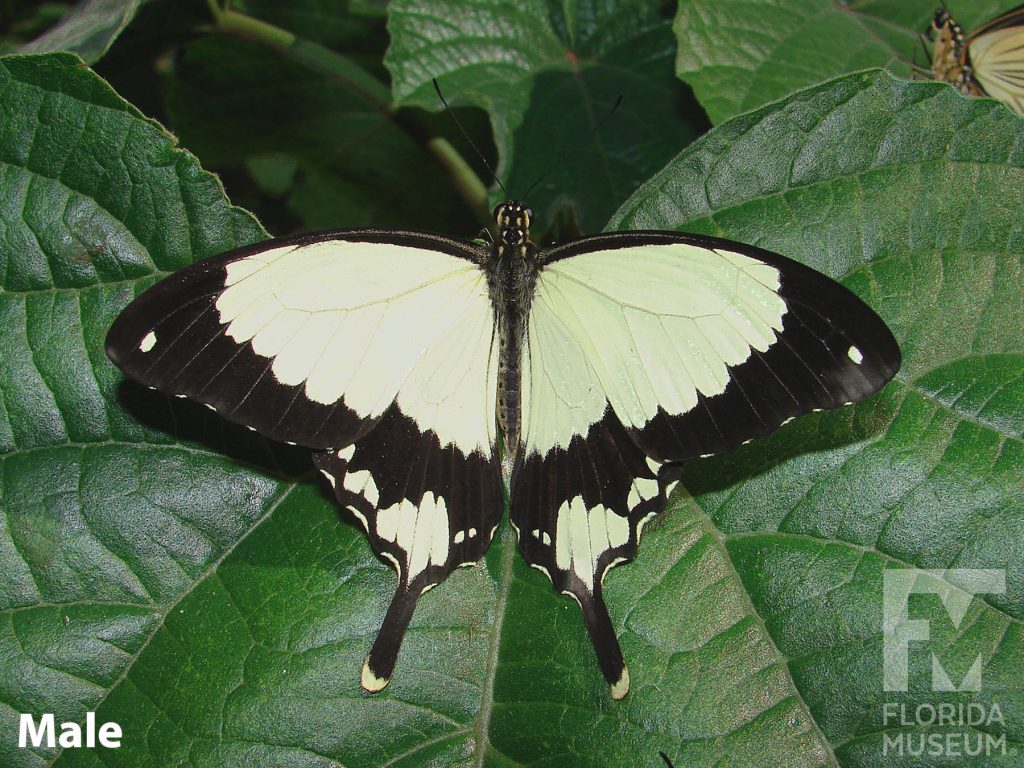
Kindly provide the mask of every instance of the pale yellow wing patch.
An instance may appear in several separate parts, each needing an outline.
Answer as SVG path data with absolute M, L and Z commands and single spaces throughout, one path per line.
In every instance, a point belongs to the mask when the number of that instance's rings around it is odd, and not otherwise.
M 683 414 L 695 406 L 698 394 L 711 397 L 724 391 L 729 381 L 728 367 L 742 364 L 754 350 L 764 352 L 776 340 L 786 308 L 779 294 L 779 270 L 742 254 L 675 243 L 603 250 L 578 255 L 546 265 L 539 275 L 528 328 L 529 338 L 522 369 L 524 437 L 528 454 L 566 445 L 574 434 L 582 434 L 601 418 L 608 403 L 624 426 L 640 428 L 656 414 L 659 406 L 671 415 Z
M 435 431 L 442 445 L 455 445 L 466 454 L 476 450 L 489 456 L 495 442 L 496 346 L 493 342 L 493 315 L 484 273 L 476 264 L 438 251 L 390 244 L 333 240 L 300 246 L 288 246 L 265 251 L 228 265 L 226 287 L 215 305 L 227 335 L 238 342 L 248 342 L 255 353 L 272 361 L 271 372 L 282 385 L 304 384 L 306 397 L 317 403 L 332 404 L 343 398 L 345 405 L 363 417 L 379 417 L 393 402 L 422 429 Z
M 1020 114 L 1024 114 L 1024 26 L 1015 26 L 981 34 L 971 40 L 968 49 L 975 77 L 987 94 L 1006 103 Z

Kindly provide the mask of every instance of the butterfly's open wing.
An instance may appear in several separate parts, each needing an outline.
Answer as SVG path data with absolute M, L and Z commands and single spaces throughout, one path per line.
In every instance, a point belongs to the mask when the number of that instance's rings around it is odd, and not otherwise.
M 967 43 L 967 50 L 974 77 L 989 96 L 1005 102 L 1019 114 L 1024 114 L 1024 5 L 997 17 L 973 33 Z
M 852 293 L 830 279 L 789 259 L 752 247 L 718 239 L 638 231 L 587 238 L 550 250 L 539 274 L 529 318 L 522 373 L 523 439 L 511 485 L 511 512 L 525 559 L 548 574 L 557 590 L 575 596 L 581 607 L 605 676 L 616 698 L 626 694 L 629 679 L 601 593 L 601 581 L 609 567 L 634 557 L 643 522 L 662 509 L 685 459 L 731 450 L 803 413 L 857 401 L 881 388 L 897 371 L 901 357 L 895 339 L 877 315 Z
M 502 498 L 495 429 L 497 358 L 493 312 L 478 249 L 470 243 L 417 233 L 361 230 L 332 232 L 260 243 L 197 263 L 156 284 L 128 306 L 111 327 L 107 341 L 108 356 L 129 375 L 152 388 L 204 402 L 227 419 L 253 428 L 269 437 L 315 448 L 315 462 L 331 483 L 340 502 L 360 520 L 375 551 L 393 564 L 400 575 L 397 592 L 362 673 L 363 687 L 376 691 L 387 683 L 419 595 L 460 565 L 480 559 L 500 518 Z

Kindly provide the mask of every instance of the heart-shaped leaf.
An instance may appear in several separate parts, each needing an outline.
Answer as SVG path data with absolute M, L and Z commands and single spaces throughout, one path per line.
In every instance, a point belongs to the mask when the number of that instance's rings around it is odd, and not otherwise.
M 609 700 L 575 605 L 519 560 L 511 532 L 504 528 L 483 565 L 461 571 L 422 598 L 391 686 L 371 697 L 358 689 L 358 670 L 395 579 L 312 479 L 293 473 L 307 461 L 302 452 L 278 453 L 205 411 L 125 385 L 101 351 L 106 328 L 123 305 L 157 277 L 189 261 L 264 236 L 252 219 L 229 206 L 215 180 L 70 55 L 0 58 L 0 171 L 3 175 L 0 415 L 0 580 L 0 762 L 12 765 L 452 765 L 659 765 L 661 750 L 678 766 L 892 765 L 887 738 L 958 730 L 886 719 L 889 704 L 999 704 L 1004 721 L 959 729 L 1002 738 L 1007 751 L 1024 747 L 1022 515 L 1024 323 L 1021 121 L 993 102 L 963 99 L 945 87 L 862 73 L 817 87 L 713 130 L 651 179 L 617 215 L 614 225 L 680 227 L 723 235 L 783 251 L 842 280 L 882 313 L 902 343 L 906 361 L 897 381 L 870 401 L 839 412 L 809 415 L 730 456 L 693 463 L 670 511 L 649 526 L 637 561 L 609 574 L 606 596 L 632 670 L 633 690 L 621 704 Z M 886 693 L 883 686 L 883 575 L 908 572 L 932 591 L 911 602 L 909 616 L 930 619 L 931 641 L 910 648 L 909 691 Z M 21 750 L 12 746 L 19 711 L 79 720 L 93 709 L 125 731 L 119 750 Z M 964 602 L 968 587 L 943 568 L 1002 568 L 1005 590 Z M 982 658 L 980 692 L 933 692 L 931 651 L 955 684 Z M 967 613 L 956 623 L 945 606 L 961 604 Z
M 430 80 L 437 77 L 450 103 L 483 107 L 490 116 L 500 161 L 497 171 L 511 197 L 526 197 L 545 227 L 560 207 L 571 206 L 582 231 L 596 231 L 638 184 L 696 136 L 703 125 L 686 114 L 691 98 L 675 79 L 671 69 L 676 44 L 659 0 L 628 0 L 610 5 L 591 1 L 564 5 L 544 0 L 528 0 L 512 7 L 475 0 L 455 3 L 444 0 L 400 0 L 389 5 L 389 30 L 393 38 L 385 62 L 392 75 L 396 101 L 435 110 L 438 101 Z M 624 98 L 616 114 L 605 122 L 619 97 Z
M 759 3 L 748 0 L 680 0 L 673 27 L 679 43 L 676 65 L 677 74 L 694 89 L 694 93 L 715 124 L 816 83 L 865 68 L 883 67 L 900 76 L 911 77 L 915 63 L 921 73 L 930 69 L 930 61 L 920 41 L 936 10 L 946 6 L 967 33 L 1015 4 L 1014 0 L 878 0 L 851 3 L 828 0 L 767 0 Z

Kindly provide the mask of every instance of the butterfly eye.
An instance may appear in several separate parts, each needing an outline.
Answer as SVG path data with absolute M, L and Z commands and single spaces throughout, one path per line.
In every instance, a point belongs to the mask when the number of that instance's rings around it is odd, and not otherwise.
M 506 214 L 507 203 L 500 203 L 493 209 L 492 217 L 496 222 L 501 223 Z

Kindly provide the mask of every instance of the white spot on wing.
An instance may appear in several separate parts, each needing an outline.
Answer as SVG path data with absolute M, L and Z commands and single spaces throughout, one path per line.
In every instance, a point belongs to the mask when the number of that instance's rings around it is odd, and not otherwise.
M 379 492 L 375 482 L 372 476 L 368 470 L 362 470 L 353 472 L 347 472 L 343 480 L 343 485 L 346 490 L 361 496 L 367 500 L 372 505 L 376 507 L 379 500 Z
M 551 574 L 545 566 L 535 563 L 530 563 L 530 566 L 540 571 L 552 582 Z
M 345 461 L 350 461 L 354 455 L 355 449 L 355 445 L 353 444 L 341 449 L 336 452 L 337 457 Z
M 637 524 L 637 528 L 636 533 L 637 541 L 639 542 L 644 526 L 657 514 L 655 512 L 651 512 L 640 520 Z
M 848 356 L 854 363 L 858 365 L 862 363 L 864 358 L 862 352 L 855 346 L 851 346 L 848 351 Z
M 140 342 L 139 349 L 143 352 L 149 352 L 154 346 L 156 344 L 157 338 L 154 332 L 150 331 Z
M 452 541 L 456 544 L 462 543 L 465 539 L 465 531 L 459 529 L 455 534 Z
M 368 658 L 364 663 L 361 673 L 360 682 L 363 689 L 371 693 L 378 692 L 388 685 L 389 678 L 379 678 L 370 670 Z
M 601 575 L 601 583 L 603 587 L 605 577 L 610 570 L 616 566 L 627 561 L 625 557 L 616 557 L 607 565 Z
M 391 562 L 393 566 L 397 573 L 401 574 L 401 566 L 397 558 L 388 551 L 384 550 L 381 553 L 385 558 Z
M 558 568 L 565 571 L 572 571 L 592 592 L 598 560 L 605 551 L 622 546 L 629 541 L 629 520 L 599 504 L 588 510 L 581 495 L 563 502 L 557 513 L 555 543 L 555 561 Z
M 657 480 L 648 478 L 635 478 L 627 500 L 628 509 L 632 510 L 642 502 L 647 501 L 658 496 L 659 490 Z
M 357 508 L 355 506 L 349 505 L 347 508 L 357 519 L 361 524 L 364 529 L 368 531 L 369 527 L 367 519 L 363 513 Z M 396 567 L 397 569 L 397 562 Z
M 624 664 L 620 677 L 611 687 L 610 691 L 612 699 L 617 700 L 623 699 L 629 691 L 630 683 L 628 669 Z
M 378 512 L 376 523 L 377 533 L 382 539 L 393 542 L 404 552 L 408 570 L 407 579 L 412 580 L 430 565 L 441 565 L 447 561 L 449 552 L 449 536 L 448 517 L 445 500 L 429 491 L 424 494 L 418 507 L 407 499 Z

